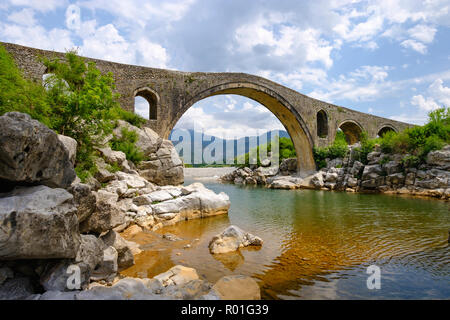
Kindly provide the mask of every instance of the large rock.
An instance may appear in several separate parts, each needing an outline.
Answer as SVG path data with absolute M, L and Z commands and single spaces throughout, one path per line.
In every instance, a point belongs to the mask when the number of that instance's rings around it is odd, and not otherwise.
M 192 280 L 196 280 L 199 279 L 198 275 L 195 269 L 182 266 L 183 265 L 178 265 L 173 267 L 167 271 L 154 277 L 163 287 L 174 286 L 180 286 L 185 284 Z
M 397 161 L 390 161 L 383 165 L 384 170 L 386 171 L 387 175 L 391 175 L 393 174 L 400 173 L 402 170 L 402 166 L 401 162 Z
M 77 208 L 77 212 L 78 220 L 80 223 L 90 216 L 96 208 L 96 198 L 89 185 L 80 183 L 73 183 L 67 190 L 73 195 L 74 203 Z
M 67 150 L 69 155 L 69 159 L 72 164 L 75 165 L 76 154 L 77 150 L 77 144 L 78 144 L 76 140 L 70 137 L 58 134 L 58 140 L 62 142 L 64 146 Z
M 96 281 L 103 280 L 112 281 L 115 277 L 117 273 L 118 269 L 118 253 L 116 249 L 111 246 L 107 246 L 103 251 L 103 258 L 98 267 L 94 270 L 92 274 L 91 279 Z
M 284 159 L 280 164 L 279 169 L 282 174 L 288 175 L 289 173 L 293 173 L 297 171 L 297 159 L 295 158 L 287 158 L 289 159 Z
M 105 245 L 113 247 L 117 250 L 118 256 L 117 262 L 119 269 L 124 269 L 130 267 L 135 264 L 133 253 L 126 240 L 121 237 L 116 231 L 110 230 L 109 232 L 101 236 L 101 239 Z
M 189 186 L 181 188 L 181 192 L 185 195 L 177 198 L 152 205 L 153 212 L 157 218 L 167 220 L 188 220 L 198 218 L 202 218 L 215 215 L 226 214 L 230 206 L 230 201 L 228 196 L 222 192 L 218 194 L 206 188 L 200 183 L 194 183 Z
M 314 174 L 310 181 L 310 185 L 314 187 L 315 188 L 319 189 L 323 187 L 324 187 L 323 173 L 321 172 L 319 172 Z
M 101 262 L 103 258 L 103 250 L 104 244 L 102 240 L 98 238 L 93 235 L 81 235 L 81 244 L 75 258 L 75 263 L 84 263 L 89 266 L 91 270 L 95 270 Z
M 118 281 L 111 286 L 96 285 L 87 290 L 72 292 L 48 291 L 41 295 L 35 295 L 31 297 L 36 300 L 129 300 L 198 300 L 216 300 L 220 299 L 215 290 L 211 290 L 211 286 L 208 282 L 198 279 L 191 280 L 182 284 L 163 286 L 159 280 L 153 279 L 124 278 Z M 178 268 L 178 266 L 171 269 Z
M 261 298 L 260 290 L 259 286 L 255 280 L 247 276 L 241 275 L 224 276 L 216 282 L 212 289 L 217 292 L 220 298 L 224 300 L 260 300 Z
M 3 283 L 0 287 L 0 300 L 16 300 L 25 299 L 34 293 L 35 291 L 32 284 L 30 279 L 26 277 L 20 277 L 16 278 L 10 279 Z
M 144 154 L 149 159 L 141 162 L 138 166 L 140 175 L 151 182 L 160 185 L 178 185 L 184 183 L 183 163 L 178 154 L 171 141 L 160 138 L 157 133 L 149 128 L 145 127 L 141 129 L 123 121 L 118 121 L 118 127 L 114 131 L 114 135 L 118 137 L 122 137 L 122 131 L 125 127 L 128 130 L 136 132 L 138 138 L 136 145 Z
M 183 164 L 178 154 L 171 141 L 165 139 L 156 153 L 152 157 L 153 159 L 149 161 L 143 161 L 138 165 L 139 173 L 149 181 L 159 185 L 178 185 L 184 182 Z
M 64 260 L 54 263 L 50 263 L 50 265 L 41 277 L 40 282 L 43 288 L 47 291 L 69 291 L 74 290 L 85 289 L 89 286 L 91 271 L 92 271 L 88 265 L 82 262 L 74 264 L 70 261 Z M 79 279 L 75 279 L 78 275 Z M 79 283 L 75 282 L 79 280 Z
M 427 164 L 431 165 L 440 166 L 450 166 L 450 145 L 446 145 L 443 149 L 435 151 L 430 152 L 427 156 L 426 160 Z
M 119 208 L 117 203 L 118 199 L 117 193 L 112 193 L 104 190 L 100 190 L 95 193 L 96 199 L 96 208 L 95 212 L 90 215 L 87 219 L 80 224 L 80 231 L 83 233 L 89 232 L 100 233 L 114 228 L 126 222 L 125 219 L 125 213 Z
M 0 117 L 0 189 L 4 190 L 18 184 L 42 184 L 52 187 L 56 187 L 67 188 L 75 179 L 76 175 L 71 161 L 69 152 L 64 145 L 58 138 L 57 134 L 38 121 L 32 120 L 30 116 L 26 114 L 15 112 L 10 112 Z
M 145 156 L 149 156 L 157 151 L 160 147 L 163 141 L 163 139 L 158 136 L 158 134 L 149 128 L 145 127 L 142 129 L 136 127 L 123 120 L 119 120 L 118 125 L 114 130 L 114 135 L 118 137 L 118 138 L 122 137 L 122 131 L 124 128 L 130 131 L 134 131 L 137 134 L 138 138 L 136 145 L 139 149 L 141 149 Z
M 362 180 L 366 180 L 375 179 L 379 177 L 383 172 L 381 165 L 377 164 L 373 164 L 375 165 L 366 165 L 364 168 L 362 176 Z
M 64 189 L 52 189 L 46 186 L 36 186 L 34 187 L 18 187 L 10 193 L 0 195 L 0 240 L 0 259 L 24 259 L 75 258 L 80 244 L 80 236 L 78 228 L 77 210 L 73 203 L 73 196 Z
M 256 246 L 262 246 L 263 240 L 260 238 L 244 231 L 236 226 L 231 225 L 220 234 L 214 236 L 209 245 L 210 252 L 213 254 L 225 253 L 235 251 L 242 247 L 253 245 Z

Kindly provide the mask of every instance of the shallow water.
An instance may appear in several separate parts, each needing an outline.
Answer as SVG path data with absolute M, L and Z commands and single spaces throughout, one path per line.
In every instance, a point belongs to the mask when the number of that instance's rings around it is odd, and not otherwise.
M 128 276 L 151 277 L 179 264 L 195 268 L 201 276 L 213 283 L 223 276 L 231 274 L 244 274 L 254 277 L 260 284 L 263 299 L 368 299 L 377 298 L 402 299 L 450 299 L 450 252 L 448 240 L 450 225 L 450 203 L 431 199 L 421 199 L 405 197 L 308 190 L 275 190 L 258 187 L 239 186 L 214 182 L 204 182 L 205 186 L 217 192 L 223 191 L 230 196 L 231 204 L 229 215 L 188 221 L 158 231 L 142 233 L 131 239 L 143 245 L 144 252 L 136 256 L 136 265 L 121 273 Z M 245 248 L 236 253 L 221 255 L 210 255 L 208 245 L 211 238 L 225 229 L 229 224 L 234 224 L 249 232 L 261 237 L 264 241 L 262 248 Z M 377 265 L 381 271 L 381 289 L 368 290 L 366 281 L 369 276 L 366 272 L 368 265 Z M 160 237 L 163 233 L 171 233 L 181 237 L 183 241 L 171 242 Z M 183 248 L 189 243 L 192 248 Z

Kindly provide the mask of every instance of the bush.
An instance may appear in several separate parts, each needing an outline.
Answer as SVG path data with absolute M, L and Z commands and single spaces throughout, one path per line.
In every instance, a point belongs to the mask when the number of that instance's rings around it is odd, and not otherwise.
M 393 132 L 388 132 L 382 137 L 377 140 L 379 140 L 382 151 L 386 153 L 393 153 L 410 154 L 414 157 L 413 161 L 408 160 L 407 162 L 416 164 L 424 162 L 427 155 L 430 151 L 441 149 L 446 144 L 450 143 L 450 109 L 444 107 L 429 113 L 429 121 L 423 126 L 416 126 L 405 130 L 399 133 Z
M 313 154 L 316 164 L 317 168 L 320 169 L 326 167 L 326 159 L 331 159 L 341 158 L 345 157 L 348 151 L 348 145 L 346 140 L 345 135 L 342 131 L 338 131 L 336 135 L 335 139 L 332 145 L 328 147 L 320 148 L 313 148 Z
M 8 112 L 16 111 L 29 114 L 33 118 L 49 126 L 51 125 L 51 119 L 49 115 L 51 110 L 47 102 L 45 89 L 41 84 L 23 78 L 21 71 L 17 67 L 13 59 L 2 45 L 0 45 L 0 116 Z
M 118 120 L 120 119 L 126 121 L 132 125 L 141 128 L 147 121 L 146 119 L 132 112 L 127 111 L 123 109 L 120 107 L 113 107 L 110 111 L 110 115 L 112 119 Z
M 110 141 L 110 145 L 113 150 L 125 152 L 126 158 L 136 164 L 140 162 L 145 159 L 143 152 L 137 147 L 135 143 L 137 142 L 138 138 L 137 133 L 133 131 L 126 128 L 122 128 L 121 132 L 121 136 L 120 138 L 116 136 Z
M 257 160 L 257 166 L 261 166 L 260 151 L 264 154 L 272 151 L 272 140 L 266 144 L 258 146 L 252 149 L 252 151 L 239 156 L 234 159 L 234 165 L 238 167 L 244 167 L 249 166 L 249 157 L 250 153 L 255 154 L 256 152 Z M 280 164 L 283 159 L 291 158 L 296 158 L 296 153 L 295 148 L 291 139 L 286 137 L 279 138 L 278 136 L 273 138 L 276 139 L 278 138 L 279 154 L 274 153 L 274 157 L 278 156 Z
M 368 139 L 368 135 L 367 132 L 362 132 L 360 137 L 360 141 L 361 147 L 354 148 L 357 155 L 356 158 L 358 160 L 364 164 L 367 164 L 368 160 L 367 159 L 368 154 L 373 151 L 373 150 L 375 146 L 379 141 L 379 139 Z

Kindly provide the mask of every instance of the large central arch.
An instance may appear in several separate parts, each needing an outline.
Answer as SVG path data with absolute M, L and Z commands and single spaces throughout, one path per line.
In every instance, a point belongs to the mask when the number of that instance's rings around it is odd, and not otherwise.
M 177 122 L 187 110 L 197 102 L 209 97 L 219 95 L 231 94 L 243 96 L 256 101 L 271 111 L 280 121 L 291 137 L 297 154 L 297 168 L 299 173 L 309 173 L 315 171 L 316 168 L 313 156 L 313 140 L 305 122 L 295 109 L 282 96 L 270 89 L 261 85 L 248 82 L 244 83 L 240 82 L 231 82 L 218 85 L 207 89 L 197 94 L 186 102 L 173 117 L 163 136 L 167 138 Z

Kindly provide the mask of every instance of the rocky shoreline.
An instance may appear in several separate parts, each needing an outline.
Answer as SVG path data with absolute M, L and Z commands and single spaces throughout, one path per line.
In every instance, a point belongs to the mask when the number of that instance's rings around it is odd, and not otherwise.
M 221 177 L 221 181 L 244 185 L 261 185 L 275 189 L 304 189 L 331 190 L 351 192 L 397 194 L 430 197 L 449 201 L 450 197 L 450 144 L 439 150 L 430 152 L 426 158 L 426 162 L 417 167 L 406 163 L 407 155 L 397 154 L 383 154 L 378 146 L 375 150 L 367 155 L 367 165 L 357 160 L 356 154 L 352 150 L 359 145 L 349 146 L 349 152 L 345 158 L 327 159 L 327 166 L 311 175 L 301 177 L 296 173 L 297 163 L 295 158 L 286 159 L 282 161 L 279 167 L 270 167 L 270 163 L 256 168 L 243 167 Z
M 115 131 L 117 135 L 123 127 L 137 132 L 139 139 L 137 144 L 148 158 L 137 166 L 127 160 L 124 153 L 111 150 L 107 144 L 98 150 L 99 156 L 97 160 L 98 173 L 83 183 L 76 177 L 74 169 L 77 142 L 71 138 L 59 135 L 25 114 L 11 112 L 0 117 L 0 182 L 2 187 L 0 197 L 0 299 L 31 299 L 35 300 L 58 299 L 220 299 L 231 298 L 229 286 L 236 288 L 242 287 L 240 299 L 260 299 L 259 287 L 254 279 L 242 276 L 225 277 L 213 285 L 200 278 L 194 269 L 183 266 L 176 266 L 152 279 L 122 278 L 120 271 L 134 265 L 134 256 L 142 251 L 138 244 L 124 239 L 120 233 L 128 234 L 145 230 L 155 230 L 181 221 L 228 213 L 230 202 L 225 193 L 216 194 L 199 183 L 183 186 L 183 164 L 171 142 L 160 138 L 148 128 L 140 129 L 121 121 Z

